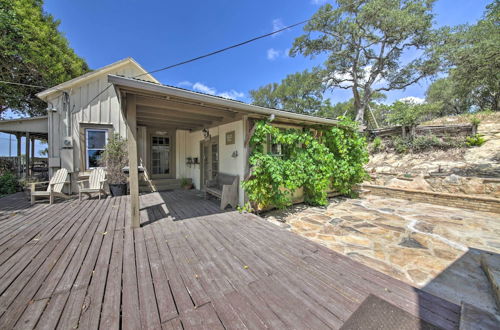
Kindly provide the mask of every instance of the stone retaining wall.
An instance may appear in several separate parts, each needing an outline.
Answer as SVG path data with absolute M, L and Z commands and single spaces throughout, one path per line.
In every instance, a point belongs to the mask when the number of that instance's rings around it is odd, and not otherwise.
M 487 197 L 479 197 L 457 194 L 453 194 L 433 192 L 396 188 L 365 184 L 362 184 L 360 188 L 371 191 L 369 192 L 375 195 L 384 196 L 395 198 L 405 199 L 417 202 L 428 203 L 452 207 L 463 208 L 481 211 L 500 213 L 500 199 Z

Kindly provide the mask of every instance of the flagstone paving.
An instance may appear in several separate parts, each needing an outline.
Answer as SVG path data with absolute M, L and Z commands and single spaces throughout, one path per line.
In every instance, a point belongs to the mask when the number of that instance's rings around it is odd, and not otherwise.
M 479 266 L 479 254 L 481 249 L 500 254 L 500 214 L 480 212 L 369 195 L 360 199 L 335 199 L 325 208 L 297 206 L 288 212 L 278 211 L 270 212 L 264 216 L 280 226 L 328 247 L 389 275 L 458 303 L 462 300 L 477 300 L 477 305 L 490 310 L 494 309 L 487 282 Z

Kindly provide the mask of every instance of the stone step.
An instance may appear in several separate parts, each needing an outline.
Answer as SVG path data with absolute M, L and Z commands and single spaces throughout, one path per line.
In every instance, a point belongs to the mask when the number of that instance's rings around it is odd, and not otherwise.
M 462 302 L 461 306 L 461 310 L 459 330 L 475 330 L 479 329 L 486 330 L 490 330 L 499 329 L 500 325 L 500 319 L 494 315 L 488 312 L 478 308 L 468 303 Z
M 493 295 L 497 305 L 497 308 L 500 312 L 500 255 L 495 253 L 490 253 L 486 252 L 481 255 L 481 266 L 486 274 L 491 286 Z

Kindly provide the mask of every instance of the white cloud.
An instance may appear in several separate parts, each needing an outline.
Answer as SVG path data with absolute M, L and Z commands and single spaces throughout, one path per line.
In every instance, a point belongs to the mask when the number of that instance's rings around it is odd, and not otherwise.
M 242 92 L 238 92 L 232 89 L 229 91 L 223 92 L 218 94 L 218 96 L 219 96 L 230 99 L 234 99 L 234 100 L 243 98 L 246 95 Z
M 326 3 L 328 1 L 326 0 L 311 0 L 311 3 L 315 5 L 322 5 Z
M 274 18 L 272 22 L 273 30 L 271 31 L 275 32 L 284 28 L 285 26 L 282 20 L 283 19 L 277 18 L 275 20 Z M 273 34 L 272 37 L 275 37 L 281 33 L 276 33 L 278 34 Z
M 206 94 L 215 95 L 216 93 L 216 89 L 214 88 L 209 87 L 199 82 L 197 82 L 192 86 L 193 90 L 201 92 Z
M 191 87 L 194 85 L 191 82 L 187 81 L 182 81 L 177 84 L 180 87 Z
M 221 92 L 217 92 L 217 89 L 213 87 L 210 87 L 200 82 L 195 82 L 194 84 L 188 81 L 182 81 L 176 84 L 180 87 L 190 88 L 195 91 L 211 95 L 214 95 L 226 98 L 235 100 L 244 98 L 245 94 L 243 92 L 239 92 L 233 89 L 226 91 Z
M 267 59 L 272 60 L 276 59 L 280 54 L 280 51 L 278 50 L 273 49 L 275 48 L 271 48 L 267 50 Z
M 409 97 L 405 97 L 398 100 L 399 101 L 406 103 L 415 104 L 421 104 L 425 103 L 425 99 L 417 97 L 411 96 L 407 96 Z

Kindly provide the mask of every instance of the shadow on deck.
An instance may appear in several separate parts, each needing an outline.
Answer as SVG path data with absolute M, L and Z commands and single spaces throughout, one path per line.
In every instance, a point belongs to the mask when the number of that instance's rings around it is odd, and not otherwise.
M 225 210 L 220 210 L 219 201 L 212 199 L 206 199 L 203 192 L 196 190 L 172 190 L 146 194 L 141 196 L 141 227 L 163 219 L 168 219 L 176 221 L 226 212 Z
M 336 329 L 341 327 L 370 296 L 381 298 L 419 323 L 419 319 L 445 329 L 458 329 L 460 310 L 459 306 L 412 287 L 331 250 L 278 227 L 254 215 L 219 211 L 216 201 L 206 200 L 195 191 L 173 191 L 141 195 L 141 228 L 132 230 L 129 213 L 130 201 L 128 196 L 102 199 L 69 200 L 52 205 L 38 204 L 0 220 L 0 329 L 16 328 L 149 329 L 270 329 Z

